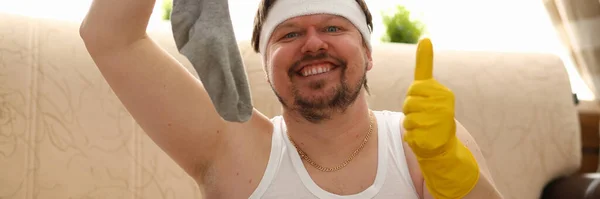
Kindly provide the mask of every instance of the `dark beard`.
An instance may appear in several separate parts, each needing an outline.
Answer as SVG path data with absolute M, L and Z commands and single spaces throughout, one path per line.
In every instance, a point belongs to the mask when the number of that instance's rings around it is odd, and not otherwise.
M 312 123 L 319 123 L 325 120 L 331 119 L 331 115 L 335 113 L 342 113 L 346 111 L 348 107 L 354 103 L 359 95 L 363 85 L 366 85 L 366 73 L 367 63 L 365 63 L 365 71 L 360 80 L 354 85 L 350 86 L 346 79 L 345 72 L 346 74 L 347 64 L 342 60 L 334 58 L 338 63 L 337 67 L 341 67 L 342 70 L 340 80 L 340 85 L 335 88 L 331 91 L 329 96 L 334 96 L 330 99 L 308 99 L 301 97 L 300 93 L 297 87 L 294 84 L 291 89 L 294 97 L 294 106 L 291 107 L 287 105 L 278 93 L 273 89 L 277 97 L 284 107 L 298 112 L 303 118 Z M 321 53 L 315 56 L 306 56 L 300 61 L 295 64 L 305 61 L 321 59 L 329 57 L 328 53 Z M 326 84 L 323 80 L 310 83 L 309 88 L 316 90 L 321 89 Z M 290 79 L 294 78 L 295 73 L 290 69 L 289 75 Z
M 350 105 L 354 103 L 360 93 L 362 86 L 366 80 L 366 74 L 364 74 L 360 81 L 352 89 L 344 79 L 341 81 L 341 85 L 332 90 L 333 98 L 330 100 L 321 99 L 315 100 L 310 100 L 300 97 L 298 90 L 293 86 L 294 101 L 297 106 L 295 109 L 297 111 L 308 121 L 312 123 L 319 123 L 325 120 L 331 119 L 331 115 L 335 113 L 344 113 Z

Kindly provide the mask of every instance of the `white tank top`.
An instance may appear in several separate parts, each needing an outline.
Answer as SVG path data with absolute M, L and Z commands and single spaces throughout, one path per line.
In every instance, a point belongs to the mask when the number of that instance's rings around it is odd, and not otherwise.
M 419 199 L 411 178 L 409 172 L 402 145 L 400 120 L 405 116 L 401 113 L 388 111 L 374 111 L 378 124 L 378 162 L 376 178 L 373 184 L 362 192 L 352 195 L 337 195 L 326 191 L 322 189 L 312 180 L 302 162 L 301 158 L 288 138 L 285 123 L 282 117 L 278 116 L 271 119 L 274 126 L 270 156 L 264 176 L 256 189 L 249 198 L 254 199 L 280 199 L 284 198 L 305 199 L 312 199 L 316 198 L 325 199 L 387 199 L 391 198 L 414 199 Z

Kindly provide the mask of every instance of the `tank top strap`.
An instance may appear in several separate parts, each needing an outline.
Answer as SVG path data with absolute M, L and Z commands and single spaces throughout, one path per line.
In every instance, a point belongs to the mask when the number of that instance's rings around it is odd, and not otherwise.
M 267 166 L 264 174 L 259 184 L 252 194 L 250 195 L 249 199 L 257 199 L 261 198 L 268 189 L 271 183 L 275 177 L 278 172 L 282 159 L 283 153 L 285 149 L 283 142 L 283 134 L 284 122 L 282 116 L 277 116 L 273 118 L 272 117 L 271 122 L 273 125 L 271 148 L 270 154 Z
M 397 166 L 398 172 L 403 176 L 403 180 L 407 182 L 406 183 L 411 185 L 413 190 L 416 190 L 409 171 L 405 153 L 403 146 L 404 144 L 403 139 L 404 129 L 402 125 L 405 115 L 401 112 L 396 112 L 385 110 L 381 111 L 377 111 L 377 114 L 381 116 L 381 118 L 385 120 L 387 130 L 381 131 L 387 133 L 389 150 L 391 151 L 391 158 Z

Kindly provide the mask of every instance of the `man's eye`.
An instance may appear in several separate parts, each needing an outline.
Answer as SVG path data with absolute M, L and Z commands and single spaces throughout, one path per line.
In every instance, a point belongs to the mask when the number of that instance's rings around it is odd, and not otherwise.
M 285 37 L 282 38 L 287 39 L 292 38 L 298 36 L 298 33 L 292 32 L 293 33 L 289 33 L 283 36 Z
M 329 32 L 335 32 L 339 31 L 340 28 L 335 26 L 330 26 L 326 28 L 326 31 Z

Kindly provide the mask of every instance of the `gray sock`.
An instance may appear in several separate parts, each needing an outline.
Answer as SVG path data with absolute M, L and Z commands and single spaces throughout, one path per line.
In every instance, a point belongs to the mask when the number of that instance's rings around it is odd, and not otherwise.
M 217 111 L 225 120 L 233 122 L 244 122 L 249 120 L 253 109 L 247 76 L 234 33 L 229 13 L 228 0 L 174 0 L 171 18 L 172 29 L 176 45 L 180 53 L 187 57 L 197 72 Z

